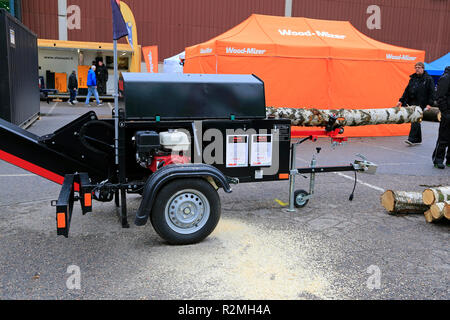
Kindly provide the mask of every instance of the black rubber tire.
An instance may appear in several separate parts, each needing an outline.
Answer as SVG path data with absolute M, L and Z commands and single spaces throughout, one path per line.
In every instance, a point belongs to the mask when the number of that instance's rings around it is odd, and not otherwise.
M 200 178 L 193 179 L 177 179 L 164 186 L 158 193 L 154 204 L 152 210 L 150 219 L 153 226 L 158 235 L 170 244 L 177 245 L 183 245 L 197 243 L 203 240 L 212 233 L 219 221 L 221 213 L 221 207 L 220 198 L 217 192 L 211 184 L 205 180 Z M 205 224 L 198 230 L 192 233 L 185 234 L 175 231 L 168 223 L 165 214 L 166 207 L 171 197 L 181 191 L 190 189 L 200 191 L 207 200 L 209 205 L 209 216 Z
M 300 190 L 295 190 L 294 195 L 294 206 L 297 208 L 303 208 L 308 203 L 309 199 L 305 200 L 301 203 L 298 203 L 297 201 L 297 197 L 300 196 L 306 196 L 310 194 L 306 191 L 302 189 L 298 189 Z

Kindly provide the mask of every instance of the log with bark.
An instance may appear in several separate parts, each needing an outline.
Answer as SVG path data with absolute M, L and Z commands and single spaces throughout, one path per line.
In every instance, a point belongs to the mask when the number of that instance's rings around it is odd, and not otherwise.
M 430 210 L 433 218 L 433 220 L 438 220 L 444 217 L 446 208 L 445 209 L 446 205 L 450 205 L 450 201 L 447 201 L 443 202 L 437 202 L 430 206 Z
M 447 203 L 445 206 L 444 211 L 444 216 L 445 218 L 450 220 L 450 204 Z
M 431 211 L 431 209 L 424 212 L 424 214 L 425 220 L 429 223 L 433 222 L 434 221 Z
M 374 109 L 329 109 L 331 110 L 320 109 L 286 108 L 266 107 L 266 117 L 278 119 L 282 118 L 291 120 L 292 125 L 297 126 L 326 126 L 330 116 L 338 116 L 338 124 L 345 126 L 357 126 L 383 124 L 398 124 L 416 122 L 422 122 L 423 110 L 418 106 L 409 106 L 407 107 L 398 107 Z
M 402 191 L 386 190 L 381 197 L 381 203 L 386 210 L 391 214 L 402 213 L 423 213 L 429 209 L 429 206 L 424 204 L 422 198 L 422 193 L 418 192 Z
M 425 110 L 423 113 L 423 120 L 426 121 L 440 122 L 441 116 L 441 114 L 439 108 L 435 107 L 433 107 L 428 110 Z
M 425 189 L 422 194 L 423 203 L 427 205 L 431 205 L 438 202 L 442 202 L 450 200 L 450 186 L 442 186 L 444 187 L 429 188 Z

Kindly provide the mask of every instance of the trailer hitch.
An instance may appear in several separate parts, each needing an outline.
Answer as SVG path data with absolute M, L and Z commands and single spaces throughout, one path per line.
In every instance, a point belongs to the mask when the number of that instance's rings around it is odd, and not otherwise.
M 366 157 L 360 154 L 356 154 L 357 157 L 361 158 L 361 160 L 356 159 L 353 164 L 355 171 L 358 171 L 369 174 L 375 174 L 375 173 L 377 169 L 377 165 L 374 163 L 370 161 L 368 161 Z

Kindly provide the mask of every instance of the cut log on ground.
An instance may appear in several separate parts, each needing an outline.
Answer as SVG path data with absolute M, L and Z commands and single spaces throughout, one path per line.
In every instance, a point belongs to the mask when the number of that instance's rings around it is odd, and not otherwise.
M 443 186 L 445 187 L 429 188 L 424 190 L 422 194 L 423 202 L 424 204 L 429 205 L 439 202 L 449 201 L 450 199 L 450 186 Z
M 428 210 L 424 212 L 424 215 L 427 222 L 430 223 L 434 221 L 431 211 L 432 210 Z
M 422 122 L 423 110 L 418 106 L 409 106 L 407 107 L 398 107 L 374 109 L 333 109 L 327 110 L 296 108 L 284 108 L 266 107 L 266 114 L 268 118 L 273 118 L 278 119 L 282 118 L 291 120 L 292 125 L 297 126 L 327 126 L 329 117 L 334 115 L 338 117 L 338 124 L 345 126 L 357 126 L 383 124 L 399 124 L 415 122 Z
M 402 191 L 387 190 L 382 194 L 381 198 L 381 202 L 384 208 L 390 213 L 423 213 L 429 209 L 429 207 L 423 203 L 422 197 L 422 193 L 418 192 Z
M 431 205 L 430 209 L 433 219 L 434 220 L 438 220 L 444 217 L 445 211 L 445 207 L 446 205 L 450 205 L 450 201 L 445 201 L 447 202 L 439 202 L 432 205 Z
M 432 107 L 431 109 L 423 111 L 423 120 L 426 121 L 440 122 L 441 116 L 441 114 L 439 108 L 435 107 Z
M 450 204 L 446 204 L 444 210 L 444 217 L 450 220 Z

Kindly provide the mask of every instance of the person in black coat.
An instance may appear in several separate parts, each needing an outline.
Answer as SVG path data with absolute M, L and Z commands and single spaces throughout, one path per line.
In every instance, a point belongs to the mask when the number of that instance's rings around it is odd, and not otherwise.
M 443 74 L 440 78 L 437 85 L 436 95 L 438 107 L 441 113 L 441 119 L 440 121 L 438 137 L 435 149 L 433 153 L 432 158 L 434 164 L 436 168 L 445 169 L 444 160 L 446 157 L 446 165 L 450 167 L 450 101 L 450 66 L 447 66 Z
M 73 105 L 76 103 L 74 102 L 76 98 L 78 86 L 77 76 L 75 71 L 74 69 L 69 77 L 68 83 L 68 87 L 70 94 L 69 103 Z
M 96 72 L 97 79 L 97 83 L 98 91 L 100 95 L 105 95 L 106 93 L 106 83 L 108 79 L 108 71 L 106 67 L 100 59 L 98 62 L 98 66 Z
M 398 107 L 402 106 L 413 105 L 420 106 L 423 111 L 430 109 L 434 101 L 434 82 L 432 78 L 424 69 L 424 63 L 418 61 L 415 65 L 416 72 L 410 76 L 409 82 L 402 96 L 396 106 Z M 405 142 L 409 145 L 416 145 L 422 143 L 422 135 L 420 122 L 411 123 L 411 127 L 408 138 Z

